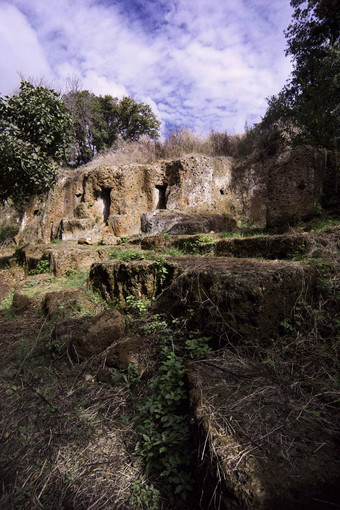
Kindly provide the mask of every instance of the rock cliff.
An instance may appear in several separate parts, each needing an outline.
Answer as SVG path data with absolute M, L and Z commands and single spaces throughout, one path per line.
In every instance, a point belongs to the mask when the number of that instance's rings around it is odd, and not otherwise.
M 197 232 L 222 231 L 233 231 L 243 223 L 258 227 L 276 226 L 312 216 L 322 193 L 325 163 L 322 153 L 308 147 L 300 147 L 285 152 L 268 160 L 235 162 L 232 158 L 222 157 L 189 156 L 173 161 L 158 162 L 151 165 L 132 164 L 121 166 L 103 166 L 75 171 L 61 178 L 49 193 L 46 200 L 39 203 L 36 198 L 26 211 L 18 238 L 21 243 L 39 239 L 46 242 L 52 239 L 75 240 L 85 236 L 94 241 L 132 234 L 166 232 L 176 234 L 192 234 Z

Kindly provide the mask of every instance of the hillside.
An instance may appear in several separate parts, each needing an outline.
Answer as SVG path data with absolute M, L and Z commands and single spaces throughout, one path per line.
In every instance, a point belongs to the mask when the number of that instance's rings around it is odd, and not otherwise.
M 303 509 L 327 509 L 339 505 L 338 443 L 338 379 L 340 222 L 335 218 L 324 221 L 313 217 L 325 186 L 324 160 L 311 148 L 301 148 L 244 169 L 227 158 L 190 157 L 151 165 L 105 166 L 83 170 L 61 179 L 44 203 L 32 202 L 16 240 L 22 245 L 2 247 L 0 277 L 1 309 L 1 477 L 4 489 L 0 508 L 137 509 Z M 299 220 L 299 226 L 289 228 L 289 223 Z

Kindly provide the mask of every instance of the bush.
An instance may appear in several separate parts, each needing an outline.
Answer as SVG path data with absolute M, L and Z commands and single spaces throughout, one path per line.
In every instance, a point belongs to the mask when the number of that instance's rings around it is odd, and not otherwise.
M 20 87 L 19 93 L 10 97 L 0 98 L 0 165 L 2 172 L 2 177 L 0 185 L 0 201 L 4 202 L 10 198 L 16 203 L 20 204 L 30 196 L 46 192 L 55 181 L 57 165 L 66 159 L 66 152 L 71 134 L 71 118 L 55 91 L 40 86 L 34 87 L 30 82 L 22 81 Z

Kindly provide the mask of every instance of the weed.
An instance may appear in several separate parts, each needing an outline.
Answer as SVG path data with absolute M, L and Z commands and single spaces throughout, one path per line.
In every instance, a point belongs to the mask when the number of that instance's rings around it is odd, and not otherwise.
M 140 373 L 138 369 L 134 364 L 130 363 L 128 366 L 126 373 L 122 376 L 125 382 L 128 389 L 130 389 L 140 382 Z
M 280 325 L 283 329 L 285 333 L 290 333 L 294 331 L 294 327 L 291 320 L 292 319 L 286 318 L 281 321 L 280 320 Z
M 206 357 L 211 357 L 213 353 L 212 349 L 210 348 L 208 343 L 211 338 L 201 336 L 200 331 L 196 330 L 189 333 L 189 339 L 185 343 L 185 348 L 190 358 L 195 359 L 200 359 Z
M 48 259 L 43 259 L 39 261 L 34 269 L 30 270 L 28 274 L 30 275 L 34 275 L 48 273 L 50 270 L 50 263 Z
M 241 238 L 242 236 L 240 232 L 224 232 L 221 237 L 224 238 Z
M 198 330 L 186 332 L 188 317 L 178 318 L 167 321 L 160 315 L 155 315 L 152 321 L 146 323 L 143 327 L 144 332 L 150 334 L 157 331 L 161 338 L 160 345 L 160 363 L 157 374 L 150 382 L 150 393 L 143 405 L 139 408 L 138 427 L 140 438 L 136 451 L 145 459 L 147 474 L 154 470 L 159 472 L 171 494 L 177 495 L 185 502 L 192 489 L 192 480 L 190 472 L 191 459 L 190 438 L 190 418 L 187 413 L 188 403 L 188 395 L 185 383 L 186 372 L 185 363 L 187 358 L 196 359 L 210 356 L 212 352 L 208 345 L 209 338 L 202 336 Z
M 263 366 L 264 365 L 269 366 L 273 368 L 275 368 L 275 361 L 269 358 L 268 358 L 262 361 Z
M 164 255 L 173 256 L 185 256 L 186 254 L 181 250 L 177 248 L 173 247 L 167 247 L 163 249 L 163 251 Z
M 139 300 L 134 296 L 131 295 L 126 297 L 126 307 L 127 311 L 133 314 L 138 315 L 145 313 L 150 305 L 150 301 L 144 300 Z
M 131 249 L 123 249 L 119 247 L 115 248 L 110 254 L 110 259 L 117 259 L 123 261 L 128 262 L 132 260 L 142 260 L 146 258 L 144 253 Z
M 172 351 L 166 340 L 161 349 L 161 363 L 157 376 L 152 379 L 150 385 L 151 393 L 144 404 L 140 409 L 138 431 L 140 435 L 140 440 L 136 447 L 138 453 L 142 455 L 146 463 L 146 473 L 157 470 L 173 494 L 178 495 L 185 501 L 192 488 L 192 482 L 189 468 L 191 461 L 191 452 L 189 446 L 189 424 L 188 415 L 182 411 L 188 406 L 188 399 L 184 384 L 185 369 L 183 359 Z
M 121 236 L 119 240 L 119 244 L 125 245 L 124 244 L 128 243 L 129 238 L 127 237 L 129 236 Z
M 131 488 L 131 495 L 129 499 L 129 504 L 133 506 L 136 510 L 158 510 L 160 507 L 160 494 L 159 490 L 155 488 L 153 484 L 147 484 L 144 479 L 134 481 Z
M 6 310 L 10 310 L 12 306 L 14 293 L 14 288 L 10 293 L 7 298 L 6 298 L 1 301 L 1 309 Z
M 168 273 L 168 270 L 165 265 L 166 261 L 165 257 L 160 256 L 156 256 L 154 259 L 154 264 L 156 271 L 157 276 L 160 282 L 162 283 L 165 279 Z
M 66 347 L 64 342 L 61 342 L 55 339 L 49 339 L 49 340 L 45 345 L 46 349 L 54 360 L 58 359 L 62 356 L 63 356 L 66 351 Z
M 74 269 L 68 269 L 65 274 L 66 277 L 69 278 L 73 278 L 77 276 L 77 271 Z
M 214 241 L 215 240 L 214 237 L 210 236 L 202 236 L 197 240 L 201 243 L 209 243 Z

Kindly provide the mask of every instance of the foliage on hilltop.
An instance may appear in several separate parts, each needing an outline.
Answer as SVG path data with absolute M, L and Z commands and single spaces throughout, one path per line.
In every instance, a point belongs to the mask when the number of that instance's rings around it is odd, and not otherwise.
M 260 126 L 262 130 L 278 129 L 282 125 L 288 131 L 297 143 L 306 143 L 331 150 L 339 150 L 340 114 L 340 8 L 337 0 L 291 0 L 291 5 L 294 9 L 292 20 L 285 33 L 287 41 L 286 55 L 292 57 L 293 69 L 290 79 L 277 96 L 271 97 L 268 101 L 268 109 Z
M 125 97 L 120 100 L 109 95 L 98 96 L 86 90 L 73 90 L 63 96 L 64 105 L 71 111 L 75 137 L 72 146 L 72 164 L 76 166 L 89 162 L 95 155 L 111 147 L 120 139 L 127 141 L 137 141 L 142 136 L 146 136 L 151 139 L 156 139 L 159 135 L 160 124 L 150 106 L 141 102 L 137 102 L 130 97 Z
M 26 81 L 21 81 L 19 92 L 11 97 L 0 98 L 0 166 L 1 170 L 0 197 L 1 202 L 11 199 L 18 204 L 23 203 L 29 196 L 42 193 L 48 190 L 55 180 L 57 167 L 62 162 L 66 160 L 71 133 L 71 118 L 60 97 L 54 90 L 40 86 L 36 87 Z

